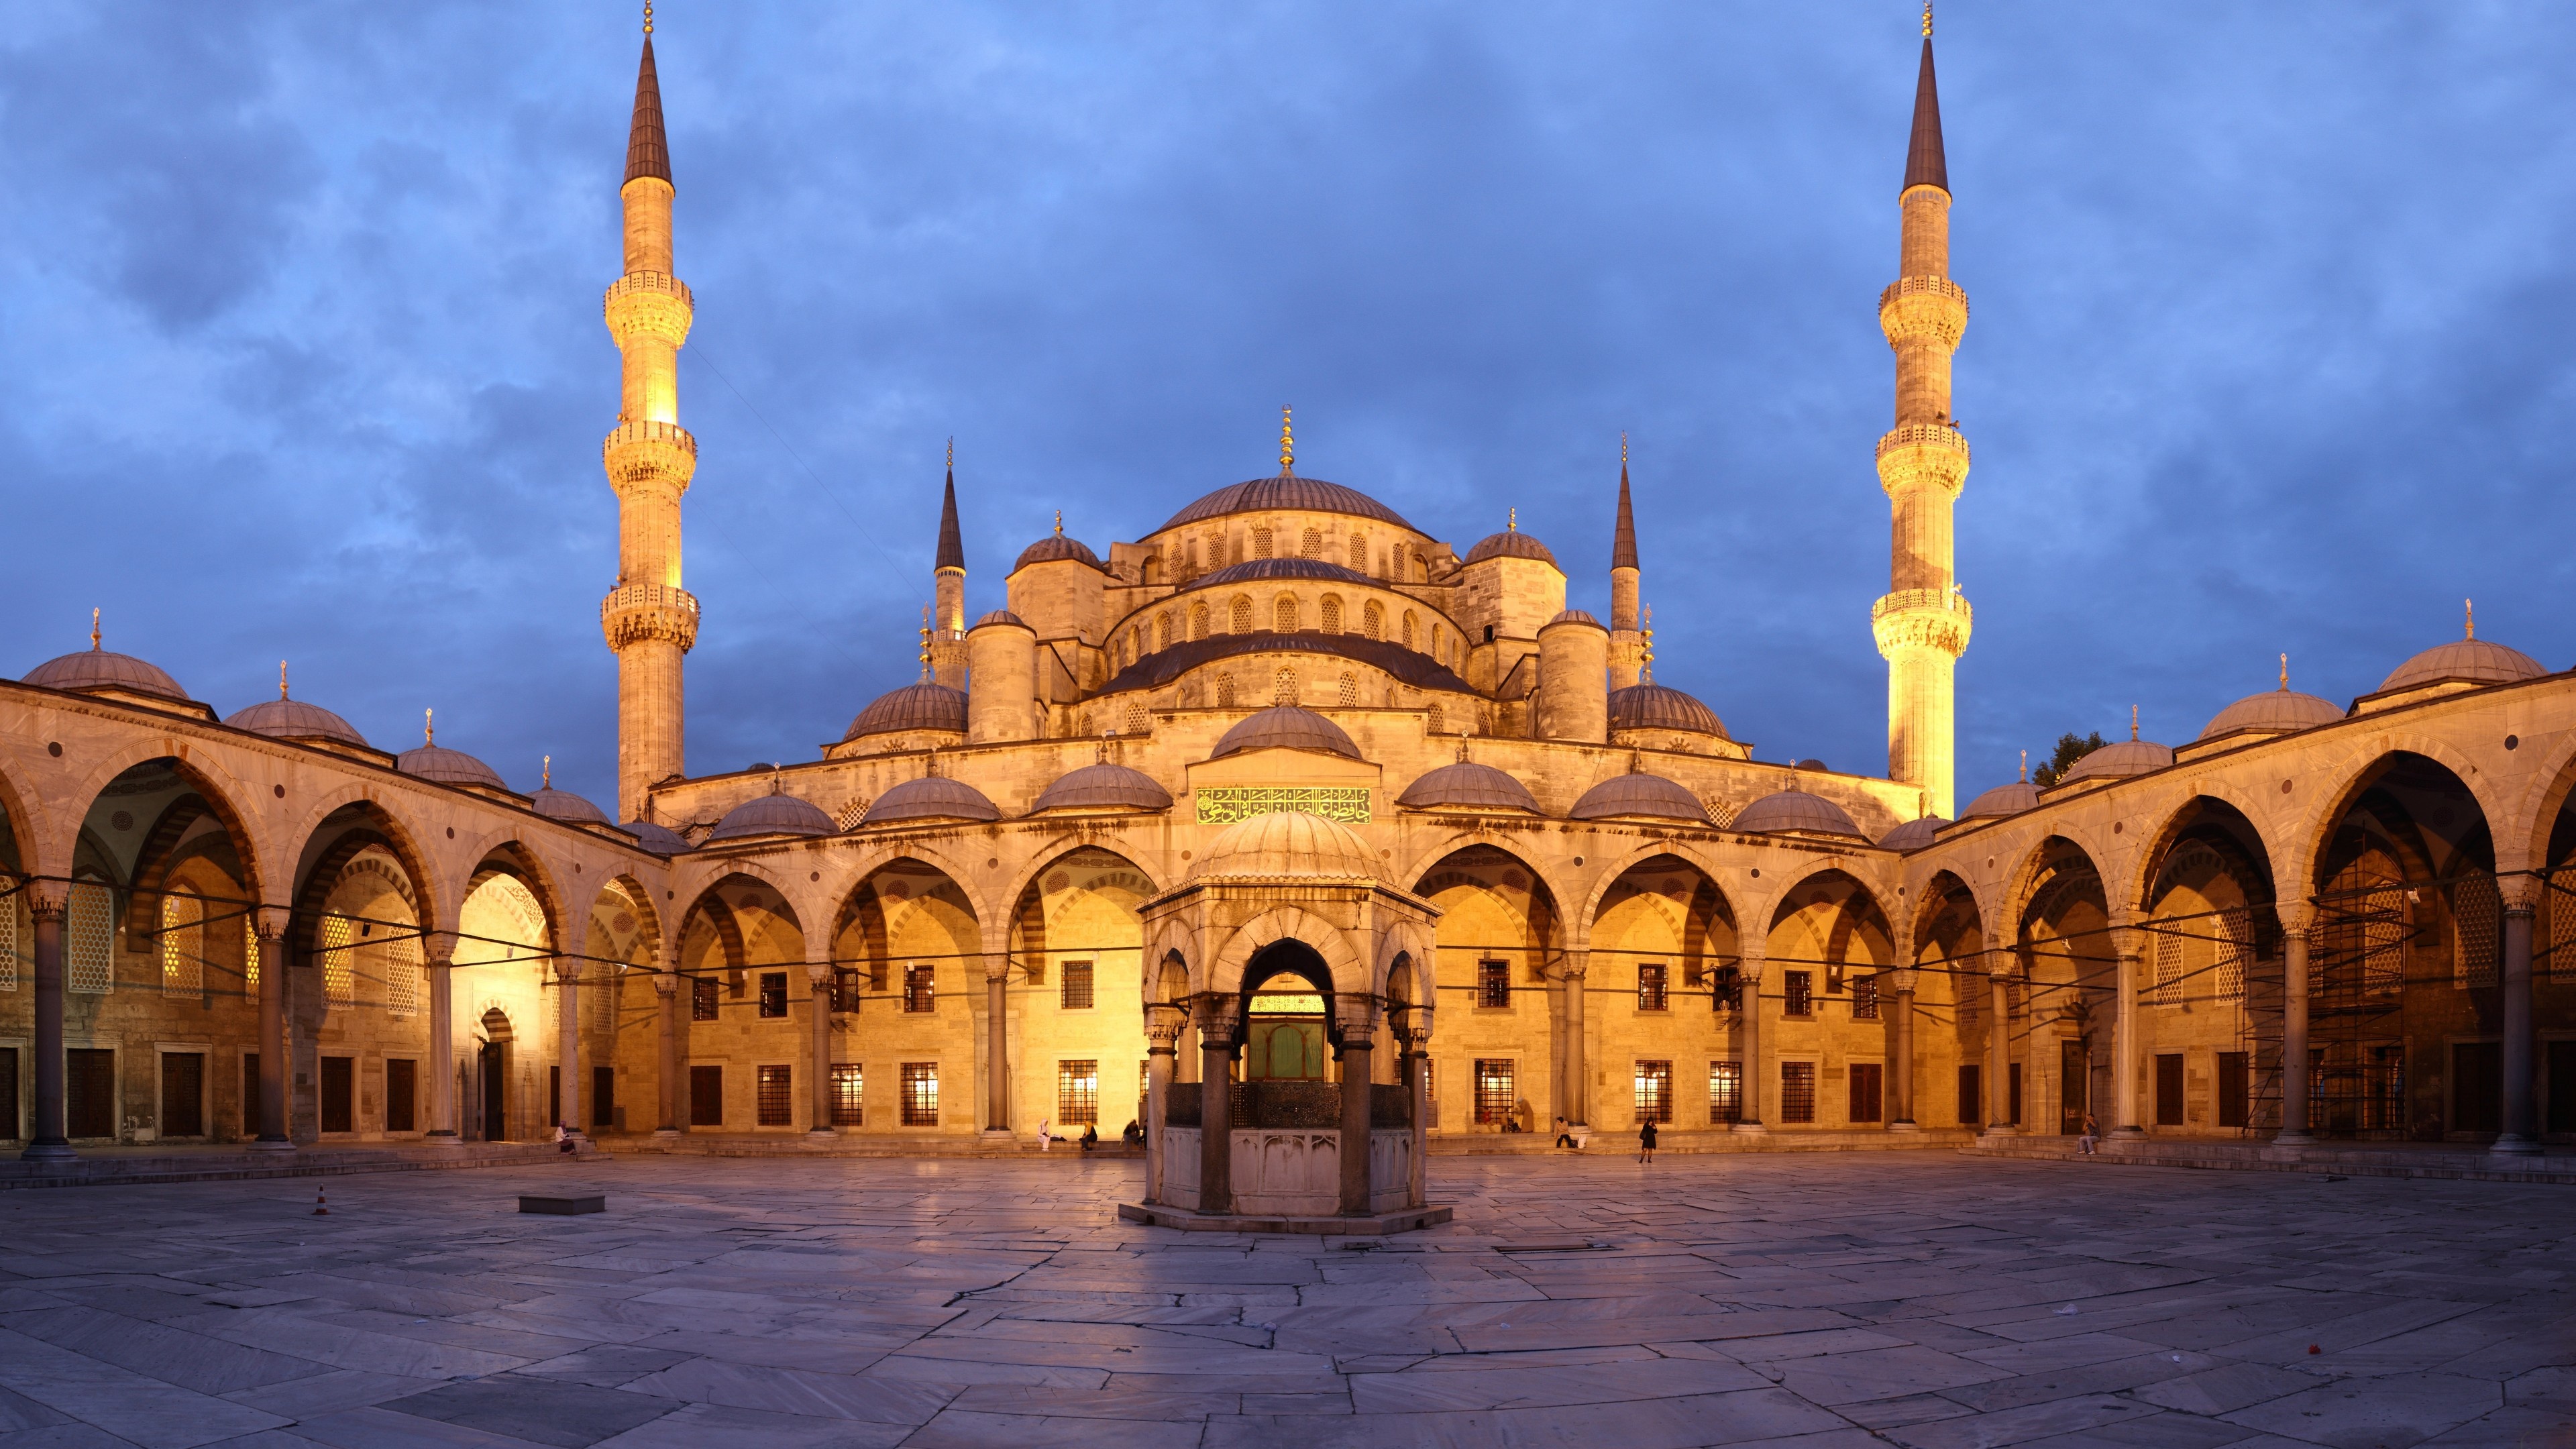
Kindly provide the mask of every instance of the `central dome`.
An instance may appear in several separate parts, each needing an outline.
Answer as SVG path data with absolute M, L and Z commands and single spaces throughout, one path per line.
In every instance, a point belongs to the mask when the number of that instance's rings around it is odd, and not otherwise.
M 1158 532 L 1235 513 L 1264 510 L 1325 512 L 1359 516 L 1413 531 L 1412 525 L 1392 510 L 1354 489 L 1333 483 L 1282 473 L 1221 488 L 1201 497 L 1174 514 Z
M 1325 751 L 1357 760 L 1363 756 L 1346 732 L 1324 716 L 1294 705 L 1280 705 L 1256 712 L 1227 730 L 1210 756 L 1211 761 L 1246 751 L 1270 748 L 1287 748 Z
M 1248 582 L 1286 580 L 1327 581 L 1367 585 L 1377 582 L 1362 573 L 1321 559 L 1291 558 L 1252 559 L 1212 571 L 1191 582 L 1186 588 L 1218 587 Z
M 1350 826 L 1302 812 L 1276 812 L 1241 821 L 1219 833 L 1189 872 L 1190 879 L 1239 878 L 1268 879 L 1295 877 L 1369 881 L 1381 879 L 1377 853 Z

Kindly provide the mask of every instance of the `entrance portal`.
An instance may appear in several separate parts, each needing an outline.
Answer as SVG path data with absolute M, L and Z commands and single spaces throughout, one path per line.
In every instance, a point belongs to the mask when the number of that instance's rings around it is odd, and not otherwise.
M 495 1007 L 485 1013 L 482 1023 L 486 1039 L 479 1052 L 479 1071 L 484 1141 L 507 1141 L 506 1088 L 508 1056 L 514 1034 L 507 1016 Z
M 1278 970 L 1248 997 L 1243 1076 L 1248 1080 L 1296 1080 L 1322 1082 L 1329 1078 L 1326 1032 L 1326 995 L 1300 970 Z

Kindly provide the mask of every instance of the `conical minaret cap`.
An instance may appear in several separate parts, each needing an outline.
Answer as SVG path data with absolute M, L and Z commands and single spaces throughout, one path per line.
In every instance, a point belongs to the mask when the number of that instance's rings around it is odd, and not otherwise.
M 1948 188 L 1932 44 L 1928 34 L 1923 42 L 1906 171 L 1901 191 L 1920 185 L 1935 186 L 1947 192 Z
M 653 47 L 649 33 L 643 42 L 636 87 L 625 181 L 648 177 L 670 183 L 672 179 Z
M 947 476 L 934 567 L 934 571 L 953 568 L 961 571 L 965 568 L 952 469 Z
M 1623 440 L 1623 454 L 1617 503 L 1612 568 L 1640 568 L 1635 534 L 1628 470 Z

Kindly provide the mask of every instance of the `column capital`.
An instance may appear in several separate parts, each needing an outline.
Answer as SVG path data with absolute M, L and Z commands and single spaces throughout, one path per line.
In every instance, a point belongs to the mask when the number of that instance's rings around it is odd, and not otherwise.
M 1347 1049 L 1367 1050 L 1378 1021 L 1380 1004 L 1376 997 L 1353 994 L 1337 994 L 1334 1000 L 1334 1017 L 1344 1036 Z
M 1911 967 L 1892 967 L 1883 969 L 1877 974 L 1884 980 L 1888 990 L 1899 995 L 1912 995 L 1917 987 L 1918 969 Z
M 289 908 L 282 906 L 262 905 L 254 909 L 252 918 L 254 932 L 261 940 L 282 939 L 289 926 L 291 914 Z
M 1145 1008 L 1144 1029 L 1149 1045 L 1149 1053 L 1174 1054 L 1178 1040 L 1188 1021 L 1188 1013 L 1177 1005 L 1155 1004 Z
M 20 892 L 26 899 L 31 916 L 39 920 L 61 921 L 65 913 L 67 904 L 67 888 L 60 882 L 22 878 Z
M 1232 993 L 1205 992 L 1192 999 L 1190 1013 L 1192 1023 L 1206 1036 L 1231 1035 L 1236 997 Z
M 2545 879 L 2537 873 L 2524 872 L 2498 873 L 2497 882 L 2503 909 L 2508 914 L 2531 915 L 2537 910 L 2547 890 Z
M 674 971 L 662 970 L 654 973 L 652 977 L 652 986 L 657 995 L 666 998 L 674 996 L 678 988 L 678 976 Z
M 988 986 L 1007 981 L 1011 961 L 1007 955 L 996 953 L 984 953 L 981 958 L 984 979 Z
M 810 985 L 815 991 L 820 992 L 828 987 L 832 979 L 833 965 L 827 963 L 809 963 L 804 968 Z
M 558 956 L 553 959 L 553 971 L 558 980 L 565 983 L 576 983 L 583 979 L 584 969 L 588 963 L 580 958 Z

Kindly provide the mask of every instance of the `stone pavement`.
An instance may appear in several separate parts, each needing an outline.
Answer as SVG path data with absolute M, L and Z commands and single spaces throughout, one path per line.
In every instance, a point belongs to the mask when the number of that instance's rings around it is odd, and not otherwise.
M 1216 1239 L 1118 1223 L 1112 1205 L 1136 1189 L 1136 1163 L 625 1158 L 576 1165 L 331 1179 L 329 1217 L 311 1216 L 313 1183 L 265 1181 L 0 1193 L 0 1449 L 39 1445 L 1120 1445 L 1905 1445 L 1909 1446 L 2576 1444 L 2576 1190 L 2550 1186 L 2298 1177 L 1883 1154 L 1432 1161 L 1434 1196 L 1459 1205 L 1456 1224 L 1355 1252 L 1340 1239 Z M 513 1194 L 584 1185 L 611 1195 L 606 1215 L 517 1216 Z

